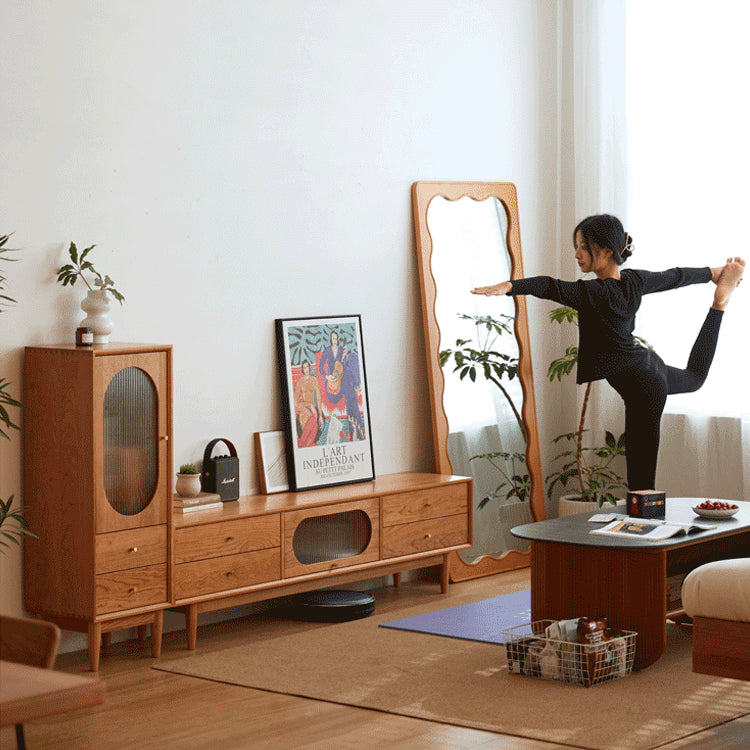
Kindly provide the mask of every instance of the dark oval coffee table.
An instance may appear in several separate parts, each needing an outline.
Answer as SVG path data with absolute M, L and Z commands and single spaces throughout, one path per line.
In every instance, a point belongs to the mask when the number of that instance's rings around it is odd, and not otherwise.
M 693 569 L 709 561 L 750 556 L 750 501 L 733 501 L 740 507 L 737 515 L 723 519 L 708 519 L 697 517 L 691 508 L 706 498 L 667 498 L 665 520 L 683 523 L 698 522 L 715 528 L 693 534 L 656 541 L 605 536 L 589 532 L 594 528 L 601 528 L 603 524 L 589 522 L 592 512 L 513 527 L 512 535 L 531 541 L 531 619 L 565 619 L 583 616 L 606 616 L 610 626 L 638 632 L 634 669 L 641 669 L 654 663 L 662 654 L 666 643 L 667 595 L 669 581 L 671 591 L 678 590 L 683 577 Z M 671 596 L 672 603 L 668 611 L 679 611 L 682 605 Z M 601 512 L 608 512 L 606 505 Z

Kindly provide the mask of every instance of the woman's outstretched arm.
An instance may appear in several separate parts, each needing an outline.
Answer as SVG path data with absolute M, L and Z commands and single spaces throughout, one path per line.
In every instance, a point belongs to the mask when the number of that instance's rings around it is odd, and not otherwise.
M 509 281 L 505 281 L 491 286 L 478 287 L 472 290 L 472 293 L 478 295 L 491 296 L 508 295 L 512 290 L 512 283 Z
M 504 295 L 531 295 L 539 298 L 552 300 L 575 309 L 580 308 L 584 295 L 583 282 L 569 282 L 547 276 L 538 276 L 503 282 L 494 285 L 475 288 L 471 293 L 489 296 Z

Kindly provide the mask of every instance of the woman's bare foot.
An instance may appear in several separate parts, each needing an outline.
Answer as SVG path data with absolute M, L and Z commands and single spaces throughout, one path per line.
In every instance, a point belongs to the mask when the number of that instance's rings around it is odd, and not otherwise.
M 718 278 L 712 307 L 721 311 L 725 309 L 733 292 L 739 284 L 741 282 L 745 267 L 745 261 L 738 257 L 728 259 L 727 263 L 721 271 Z

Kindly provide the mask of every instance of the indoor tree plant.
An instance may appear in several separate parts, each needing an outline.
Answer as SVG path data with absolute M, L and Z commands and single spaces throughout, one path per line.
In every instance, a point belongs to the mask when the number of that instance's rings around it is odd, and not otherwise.
M 513 316 L 501 314 L 499 320 L 488 316 L 473 316 L 459 313 L 459 319 L 472 321 L 476 327 L 476 345 L 472 339 L 456 339 L 456 349 L 441 350 L 439 354 L 440 365 L 444 368 L 452 356 L 454 361 L 454 372 L 458 372 L 462 381 L 468 376 L 472 382 L 476 382 L 477 372 L 497 387 L 506 399 L 519 426 L 525 441 L 527 441 L 527 430 L 522 418 L 512 398 L 502 382 L 503 378 L 513 380 L 518 374 L 518 358 L 496 350 L 495 346 L 498 339 L 504 334 L 513 335 Z
M 503 477 L 503 481 L 491 492 L 480 501 L 477 508 L 482 510 L 491 500 L 508 501 L 515 499 L 519 502 L 527 502 L 530 498 L 530 478 L 528 473 L 523 470 L 525 466 L 525 456 L 521 453 L 498 452 L 473 455 L 469 460 L 487 460 L 497 471 Z M 502 458 L 502 463 L 497 460 Z
M 458 373 L 461 380 L 468 378 L 475 383 L 478 376 L 483 377 L 497 387 L 507 402 L 519 426 L 524 442 L 528 441 L 527 429 L 513 399 L 503 383 L 503 379 L 512 380 L 518 376 L 518 357 L 498 351 L 497 341 L 504 335 L 514 335 L 512 315 L 501 314 L 497 319 L 490 316 L 459 314 L 460 319 L 472 322 L 476 329 L 476 341 L 469 339 L 456 339 L 456 348 L 441 350 L 439 354 L 440 365 L 444 367 L 453 359 L 453 371 Z M 525 468 L 525 454 L 497 451 L 470 456 L 468 461 L 487 460 L 504 480 L 478 503 L 477 509 L 482 509 L 494 499 L 504 504 L 514 499 L 527 504 L 530 499 L 530 477 Z
M 614 494 L 627 488 L 623 477 L 612 466 L 614 459 L 625 454 L 624 433 L 617 438 L 611 431 L 605 431 L 605 442 L 602 446 L 588 447 L 583 445 L 587 410 L 593 382 L 587 382 L 576 431 L 557 436 L 552 442 L 556 444 L 562 442 L 573 445 L 558 454 L 553 461 L 564 461 L 561 467 L 546 477 L 549 498 L 556 485 L 566 487 L 569 480 L 576 480 L 576 492 L 566 499 L 583 502 L 595 502 L 601 507 L 605 501 L 615 505 L 621 498 Z M 559 380 L 573 371 L 578 361 L 578 346 L 571 346 L 566 349 L 565 354 L 550 363 L 547 374 L 550 381 Z M 551 310 L 550 320 L 559 324 L 570 323 L 578 326 L 578 315 L 576 310 L 564 306 Z
M 28 524 L 20 509 L 13 509 L 15 495 L 11 494 L 7 500 L 0 498 L 0 548 L 10 547 L 10 543 L 19 544 L 23 535 L 36 536 L 29 531 Z M 10 441 L 10 429 L 18 430 L 19 426 L 11 418 L 8 408 L 21 408 L 21 403 L 13 397 L 10 391 L 10 382 L 3 377 L 0 382 L 0 437 Z M 1 235 L 0 240 L 0 260 L 11 262 L 18 260 L 10 257 L 6 254 L 18 249 L 5 247 L 10 235 Z M 6 277 L 0 273 L 0 314 L 6 305 L 15 303 L 14 299 L 4 294 Z
M 88 256 L 96 245 L 92 245 L 84 249 L 80 254 L 75 243 L 71 242 L 68 252 L 70 262 L 60 267 L 57 271 L 57 281 L 64 286 L 69 285 L 73 286 L 80 277 L 88 289 L 87 297 L 81 302 L 81 307 L 88 316 L 81 322 L 81 326 L 91 328 L 94 335 L 94 343 L 106 343 L 113 328 L 112 322 L 108 315 L 110 308 L 109 294 L 122 305 L 124 297 L 115 287 L 113 281 L 109 275 L 103 275 L 96 270 Z

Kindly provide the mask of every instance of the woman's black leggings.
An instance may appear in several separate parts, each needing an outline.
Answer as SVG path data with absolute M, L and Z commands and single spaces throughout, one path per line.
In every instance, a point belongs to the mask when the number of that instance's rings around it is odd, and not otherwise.
M 625 405 L 625 439 L 628 489 L 632 490 L 655 489 L 655 482 L 660 433 L 660 423 L 667 395 L 697 391 L 703 384 L 707 376 L 715 353 L 723 311 L 711 308 L 695 341 L 685 370 L 667 366 L 655 352 L 649 351 L 641 364 L 609 378 L 608 382 L 623 398 Z

